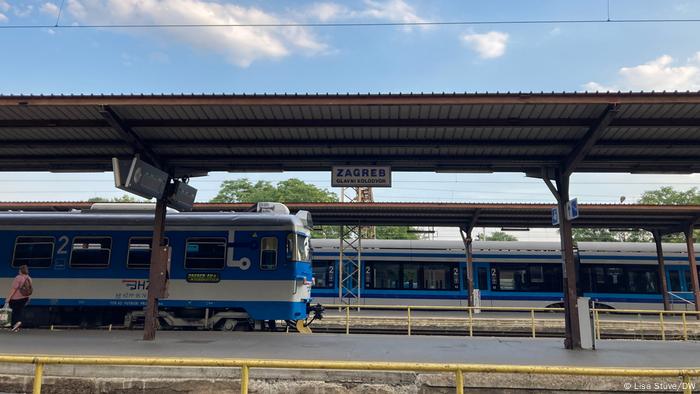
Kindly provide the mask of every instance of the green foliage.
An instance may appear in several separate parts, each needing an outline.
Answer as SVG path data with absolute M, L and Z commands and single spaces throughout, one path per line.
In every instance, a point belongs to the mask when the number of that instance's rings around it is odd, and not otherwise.
M 638 204 L 661 205 L 693 205 L 700 204 L 700 193 L 696 187 L 685 191 L 674 190 L 670 185 L 656 190 L 645 191 L 637 202 Z M 642 230 L 623 232 L 612 232 L 607 229 L 580 229 L 573 229 L 574 241 L 615 242 L 653 242 L 653 238 L 649 232 Z M 685 242 L 685 236 L 679 233 L 662 236 L 663 242 L 681 243 Z M 700 234 L 696 230 L 695 237 L 697 238 Z
M 695 187 L 685 191 L 679 191 L 675 190 L 671 187 L 667 186 L 668 187 L 663 187 L 657 190 L 647 191 L 644 192 L 638 202 L 640 204 L 663 205 L 691 205 L 700 204 L 700 194 Z
M 420 238 L 419 234 L 415 233 L 408 232 L 409 227 L 401 226 L 377 226 L 376 229 L 376 239 L 401 239 L 416 240 Z
M 477 236 L 477 240 L 482 241 L 518 241 L 518 238 L 510 234 L 505 233 L 505 232 L 498 231 L 484 237 L 482 233 Z
M 94 197 L 87 200 L 88 202 L 99 203 L 107 203 L 111 202 L 118 203 L 126 203 L 145 202 L 142 200 L 134 197 L 130 195 L 125 194 L 120 197 L 115 197 L 110 199 L 101 197 Z
M 220 190 L 216 197 L 211 200 L 211 202 L 222 203 L 245 202 L 261 202 L 265 201 L 276 202 L 333 202 L 338 201 L 337 195 L 325 189 L 322 189 L 294 178 L 279 182 L 275 185 L 268 181 L 259 181 L 254 184 L 246 178 L 234 180 L 224 181 L 221 185 Z
M 251 202 L 251 203 L 267 201 L 272 202 L 338 202 L 338 196 L 332 192 L 304 182 L 298 179 L 293 178 L 279 182 L 275 185 L 268 181 L 259 181 L 254 184 L 247 178 L 231 180 L 222 182 L 219 192 L 211 201 L 217 203 Z M 377 239 L 420 239 L 417 234 L 408 232 L 408 227 L 382 226 L 376 228 Z M 339 238 L 340 231 L 338 226 L 323 226 L 313 231 L 312 236 L 316 238 Z
M 574 241 L 581 242 L 649 242 L 653 241 L 652 236 L 645 231 L 635 231 L 613 232 L 608 229 L 592 228 L 579 228 L 573 230 L 573 235 Z

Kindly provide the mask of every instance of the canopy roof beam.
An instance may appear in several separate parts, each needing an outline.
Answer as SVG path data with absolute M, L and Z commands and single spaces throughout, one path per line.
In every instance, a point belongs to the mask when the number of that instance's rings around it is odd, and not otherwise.
M 100 113 L 111 127 L 122 134 L 126 142 L 132 149 L 134 154 L 140 155 L 152 164 L 162 170 L 165 170 L 163 161 L 140 137 L 110 106 L 106 105 L 101 107 Z
M 618 106 L 614 104 L 608 105 L 599 118 L 589 129 L 579 143 L 566 158 L 562 166 L 561 174 L 561 178 L 570 176 L 592 149 L 596 143 L 600 138 L 605 130 L 610 124 L 618 111 Z

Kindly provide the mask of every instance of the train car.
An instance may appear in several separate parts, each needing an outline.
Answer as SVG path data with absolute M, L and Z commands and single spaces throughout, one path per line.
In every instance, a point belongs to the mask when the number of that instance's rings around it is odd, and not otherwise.
M 462 241 L 391 240 L 363 240 L 361 276 L 359 292 L 361 303 L 368 304 L 440 305 L 467 305 L 465 250 Z M 473 242 L 474 264 L 474 287 L 480 290 L 482 306 L 534 306 L 541 307 L 562 305 L 563 289 L 560 244 L 556 242 L 487 242 Z M 638 243 L 610 243 L 580 242 L 575 252 L 579 274 L 579 289 L 602 307 L 655 309 L 662 306 L 655 248 L 654 244 Z M 325 303 L 338 303 L 338 270 L 339 240 L 313 239 L 313 270 L 316 283 L 311 295 Z M 684 244 L 664 244 L 667 282 L 669 286 L 670 297 L 677 308 L 687 308 L 690 300 L 690 270 Z
M 312 220 L 307 211 L 292 215 L 282 204 L 260 203 L 256 213 L 190 213 L 168 212 L 165 237 L 170 250 L 168 297 L 161 300 L 160 324 L 165 326 L 204 327 L 229 330 L 264 326 L 263 322 L 279 320 L 297 321 L 306 319 L 312 310 L 310 290 L 312 282 L 309 241 Z M 0 289 L 7 289 L 19 266 L 27 264 L 34 282 L 34 292 L 24 319 L 33 324 L 90 324 L 125 323 L 130 326 L 142 319 L 147 294 L 153 220 L 153 206 L 114 204 L 96 204 L 89 210 L 60 213 L 36 213 L 18 212 L 0 213 L 0 259 Z

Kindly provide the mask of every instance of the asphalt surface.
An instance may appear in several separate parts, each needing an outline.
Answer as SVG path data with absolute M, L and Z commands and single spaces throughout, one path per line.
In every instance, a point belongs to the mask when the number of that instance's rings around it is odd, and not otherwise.
M 700 368 L 700 342 L 677 342 L 614 340 L 598 340 L 596 351 L 565 351 L 562 339 L 486 338 L 366 335 L 320 334 L 305 335 L 280 333 L 175 331 L 159 332 L 155 341 L 146 342 L 141 339 L 142 333 L 138 331 L 75 330 L 61 331 L 37 330 L 25 330 L 19 333 L 0 332 L 0 354 L 112 356 L 210 357 L 235 358 L 377 361 L 428 362 L 447 363 L 451 362 L 495 364 L 673 368 Z

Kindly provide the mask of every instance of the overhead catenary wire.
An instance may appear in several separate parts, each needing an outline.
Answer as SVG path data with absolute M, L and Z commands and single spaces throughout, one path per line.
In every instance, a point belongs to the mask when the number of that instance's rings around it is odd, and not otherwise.
M 540 25 L 563 24 L 627 24 L 642 23 L 646 24 L 663 23 L 700 23 L 700 18 L 648 18 L 630 19 L 594 18 L 592 19 L 550 19 L 528 20 L 485 20 L 398 22 L 342 22 L 320 23 L 309 22 L 297 23 L 235 23 L 213 24 L 103 24 L 28 24 L 0 25 L 0 30 L 23 29 L 122 29 L 198 28 L 276 28 L 299 27 L 328 28 L 397 27 L 444 26 L 493 25 Z

